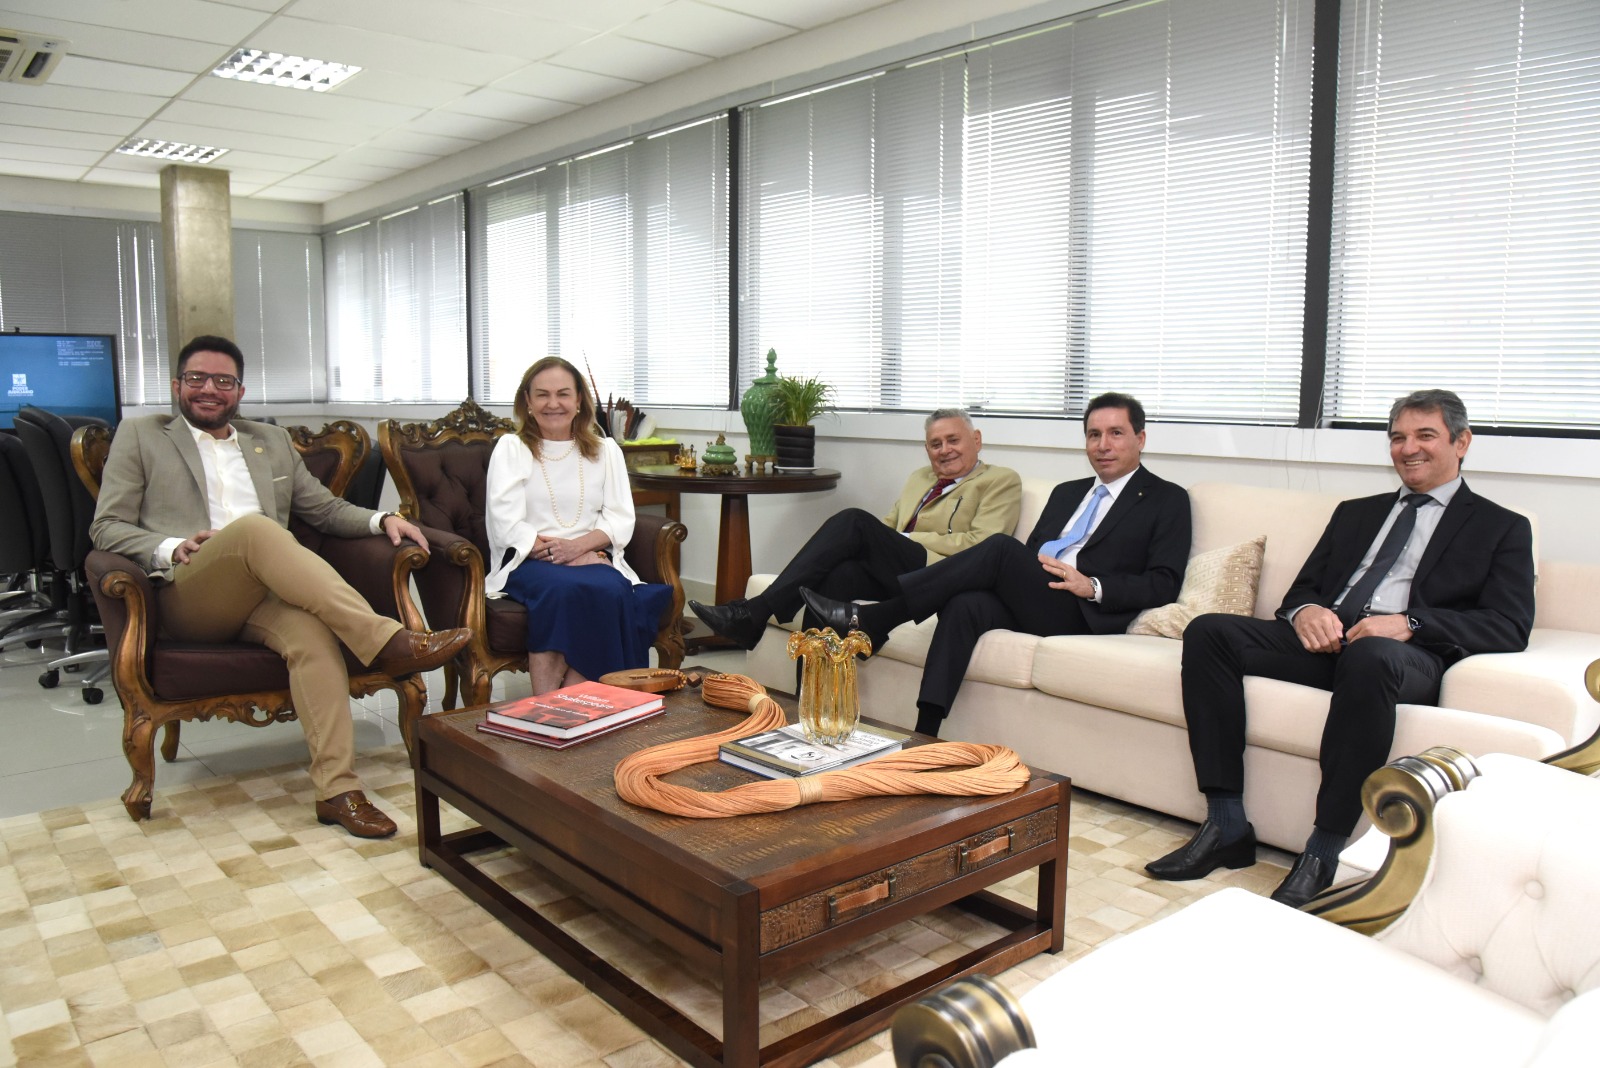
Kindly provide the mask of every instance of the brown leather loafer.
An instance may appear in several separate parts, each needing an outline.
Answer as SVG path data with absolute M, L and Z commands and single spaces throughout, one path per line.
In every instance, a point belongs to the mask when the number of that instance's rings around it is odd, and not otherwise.
M 326 825 L 340 824 L 352 835 L 363 838 L 384 838 L 394 835 L 397 830 L 396 824 L 366 798 L 362 790 L 352 790 L 315 803 L 315 813 L 319 823 Z
M 396 677 L 434 669 L 451 660 L 470 640 L 471 631 L 465 627 L 438 631 L 399 631 L 386 644 L 374 661 L 372 666 L 384 673 Z

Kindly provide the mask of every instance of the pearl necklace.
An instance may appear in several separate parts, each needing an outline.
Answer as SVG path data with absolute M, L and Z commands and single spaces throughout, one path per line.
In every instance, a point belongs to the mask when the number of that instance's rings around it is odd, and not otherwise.
M 546 487 L 552 510 L 552 516 L 560 529 L 571 529 L 578 525 L 584 512 L 585 491 L 584 467 L 580 459 L 578 466 L 579 497 L 575 516 L 571 522 L 566 522 L 561 519 L 553 486 L 546 469 L 542 442 L 541 447 L 541 455 L 537 458 Z M 577 443 L 574 439 L 567 453 L 559 457 L 551 456 L 551 462 L 560 462 L 572 456 L 577 449 Z

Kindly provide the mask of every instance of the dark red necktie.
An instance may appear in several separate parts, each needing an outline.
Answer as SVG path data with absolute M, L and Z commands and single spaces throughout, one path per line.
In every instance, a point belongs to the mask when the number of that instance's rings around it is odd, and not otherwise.
M 942 495 L 947 488 L 955 483 L 955 479 L 945 478 L 939 478 L 922 499 L 904 527 L 902 532 L 911 532 L 920 513 L 928 504 Z

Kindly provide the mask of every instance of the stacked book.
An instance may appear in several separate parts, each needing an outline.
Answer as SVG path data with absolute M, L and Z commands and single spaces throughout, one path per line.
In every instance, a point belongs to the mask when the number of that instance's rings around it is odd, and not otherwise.
M 493 704 L 486 708 L 484 721 L 477 728 L 482 732 L 557 749 L 564 748 L 659 714 L 663 711 L 663 696 L 588 681 L 540 695 Z
M 792 725 L 722 744 L 719 748 L 719 760 L 769 778 L 800 777 L 854 766 L 902 748 L 910 735 L 861 723 L 849 737 L 836 744 L 822 744 L 809 741 L 800 725 Z

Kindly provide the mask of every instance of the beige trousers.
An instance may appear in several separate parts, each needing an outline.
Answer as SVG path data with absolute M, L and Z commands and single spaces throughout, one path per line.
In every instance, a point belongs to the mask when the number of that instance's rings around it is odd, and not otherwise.
M 284 657 L 288 668 L 291 696 L 311 753 L 310 773 L 319 800 L 361 787 L 353 770 L 354 746 L 347 671 L 340 647 L 341 640 L 364 663 L 370 663 L 402 624 L 379 614 L 326 561 L 301 545 L 287 529 L 260 514 L 237 518 L 205 542 L 188 563 L 175 566 L 172 581 L 160 589 L 160 605 L 164 633 L 181 641 L 228 641 L 238 639 L 264 644 Z

